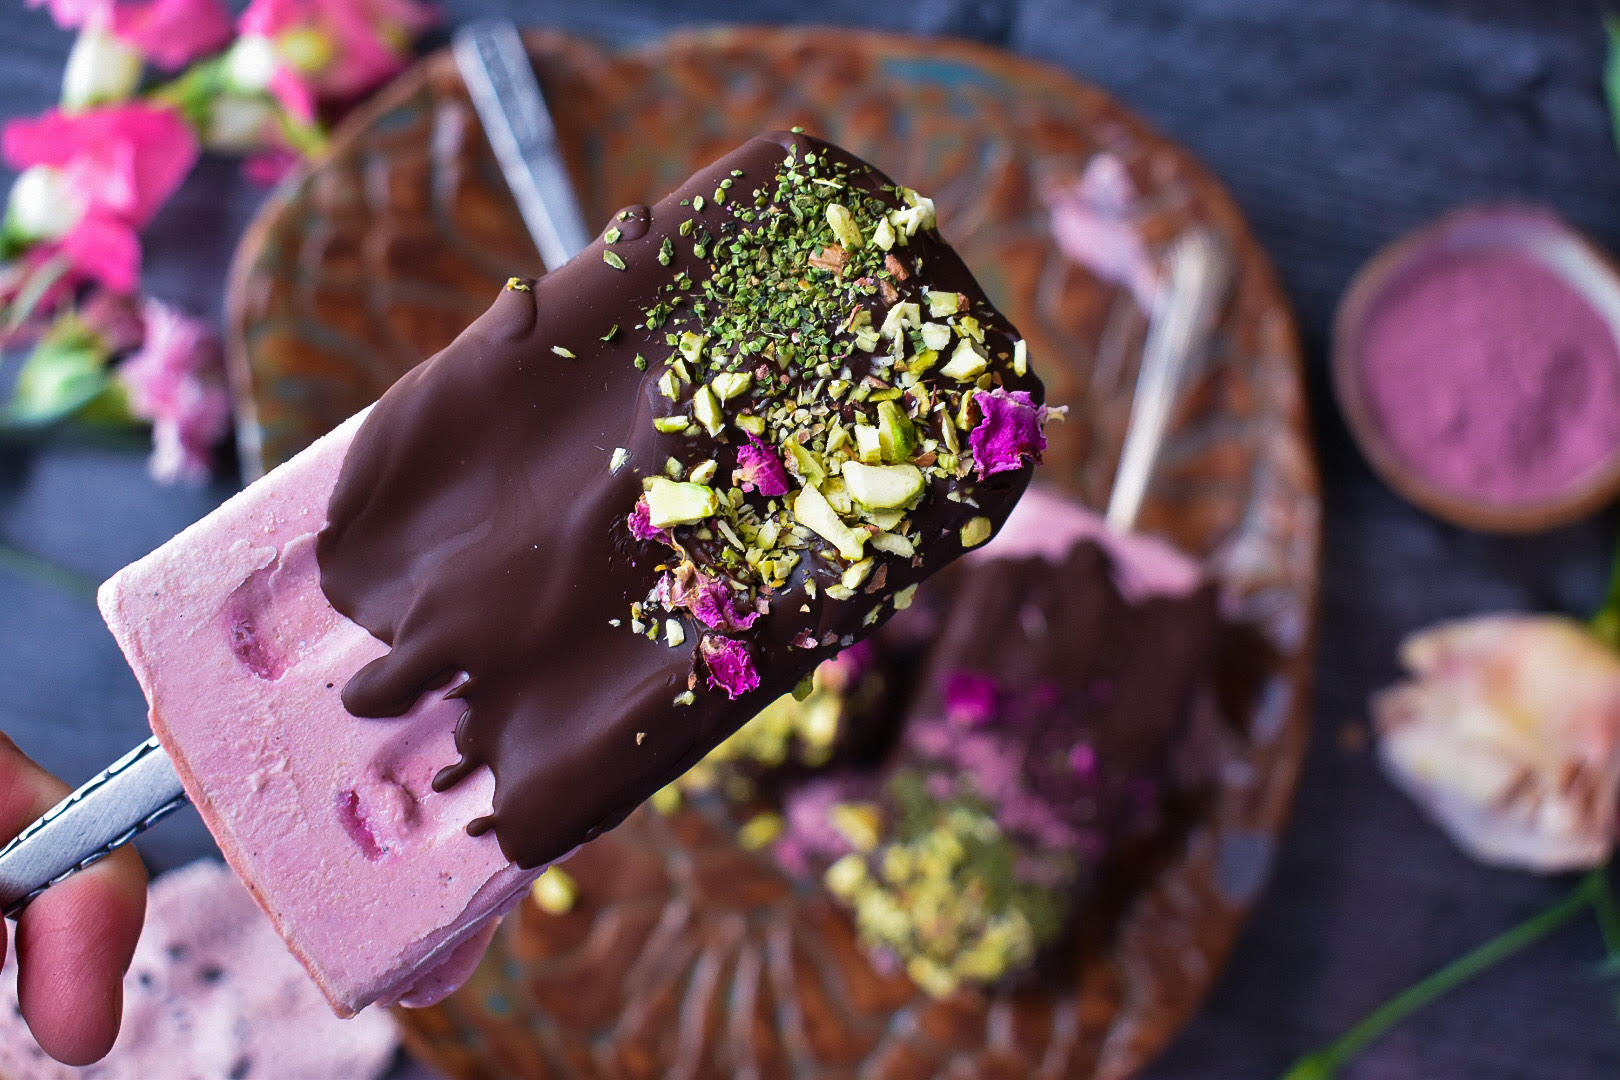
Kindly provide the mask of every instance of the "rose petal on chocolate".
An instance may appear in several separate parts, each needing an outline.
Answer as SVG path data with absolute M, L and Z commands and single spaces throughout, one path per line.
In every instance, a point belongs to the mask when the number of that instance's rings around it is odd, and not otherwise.
M 790 489 L 788 476 L 779 456 L 772 448 L 755 438 L 749 443 L 738 448 L 738 459 L 732 478 L 746 491 L 756 491 L 765 497 L 776 497 L 786 495 Z
M 969 435 L 969 442 L 980 480 L 991 474 L 1022 468 L 1026 460 L 1039 462 L 1047 444 L 1043 429 L 1048 409 L 1044 406 L 1037 406 L 1029 392 L 997 390 L 977 393 L 974 398 L 982 413 L 982 421 Z
M 732 700 L 760 686 L 760 677 L 746 646 L 739 640 L 709 634 L 700 641 L 700 652 L 707 668 L 710 688 L 723 689 Z
M 627 520 L 627 525 L 632 535 L 640 540 L 647 541 L 657 540 L 666 543 L 671 542 L 667 531 L 654 528 L 651 524 L 650 509 L 645 494 L 637 502 Z

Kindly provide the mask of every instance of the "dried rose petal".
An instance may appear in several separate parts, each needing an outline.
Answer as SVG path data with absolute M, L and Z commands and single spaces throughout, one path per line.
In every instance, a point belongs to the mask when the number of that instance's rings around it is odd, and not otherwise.
M 1027 460 L 1038 462 L 1047 444 L 1042 428 L 1047 416 L 1047 407 L 1036 405 L 1028 392 L 997 389 L 988 393 L 979 391 L 974 397 L 984 417 L 970 435 L 969 441 L 980 480 L 992 474 L 1021 468 Z
M 974 727 L 981 726 L 992 720 L 998 709 L 999 695 L 996 680 L 990 676 L 967 671 L 956 671 L 948 676 L 944 689 L 945 708 L 950 719 L 956 723 Z
M 732 590 L 724 581 L 702 574 L 690 562 L 665 575 L 657 585 L 657 600 L 670 610 L 686 608 L 702 623 L 709 628 L 735 632 L 749 629 L 760 615 L 757 611 L 750 611 L 746 615 L 739 613 Z
M 640 540 L 647 541 L 657 540 L 666 543 L 671 542 L 667 530 L 654 529 L 650 522 L 650 507 L 644 494 L 637 502 L 627 519 L 627 525 L 632 535 Z
M 700 641 L 700 651 L 708 670 L 710 687 L 724 690 L 732 700 L 760 686 L 760 676 L 744 644 L 738 640 L 709 634 Z
M 786 495 L 790 489 L 788 475 L 777 453 L 770 447 L 756 439 L 738 449 L 738 459 L 732 478 L 746 491 L 756 491 L 763 496 L 772 497 Z

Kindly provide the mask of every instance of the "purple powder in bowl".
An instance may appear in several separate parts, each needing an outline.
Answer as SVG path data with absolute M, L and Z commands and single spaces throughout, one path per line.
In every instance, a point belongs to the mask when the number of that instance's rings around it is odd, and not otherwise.
M 1620 446 L 1620 352 L 1613 327 L 1570 279 L 1533 251 L 1562 242 L 1551 219 L 1504 211 L 1499 222 L 1484 213 L 1424 244 L 1414 244 L 1406 260 L 1373 295 L 1359 326 L 1356 366 L 1367 417 L 1380 432 L 1390 454 L 1440 492 L 1469 502 L 1507 508 L 1543 504 L 1577 491 L 1613 461 Z M 1492 228 L 1505 228 L 1501 244 L 1489 242 Z

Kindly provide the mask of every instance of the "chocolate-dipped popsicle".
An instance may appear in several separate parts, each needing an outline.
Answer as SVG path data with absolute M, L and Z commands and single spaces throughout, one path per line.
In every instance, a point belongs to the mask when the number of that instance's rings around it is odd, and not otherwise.
M 471 823 L 475 833 L 492 827 L 504 853 L 521 867 L 538 867 L 616 823 L 831 654 L 873 632 L 923 578 L 993 535 L 1022 491 L 1042 445 L 1042 386 L 1028 370 L 1023 343 L 934 228 L 932 203 L 843 151 L 803 134 L 757 138 L 699 173 L 656 206 L 627 208 L 576 260 L 537 282 L 513 281 L 488 313 L 443 352 L 407 375 L 374 406 L 345 457 L 317 548 L 321 586 L 333 606 L 390 647 L 343 686 L 343 705 L 356 717 L 400 716 L 427 693 L 444 689 L 466 706 L 455 735 L 460 760 L 440 772 L 433 787 L 445 791 L 485 764 L 495 774 L 494 812 Z

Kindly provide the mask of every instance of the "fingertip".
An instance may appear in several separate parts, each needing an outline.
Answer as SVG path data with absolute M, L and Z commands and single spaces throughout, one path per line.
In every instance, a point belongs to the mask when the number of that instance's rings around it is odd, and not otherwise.
M 66 1065 L 88 1065 L 106 1056 L 117 1036 L 122 1016 L 123 982 L 144 920 L 145 873 L 133 851 L 127 849 L 46 892 L 26 909 L 17 925 L 18 997 L 24 1017 L 42 1049 Z

